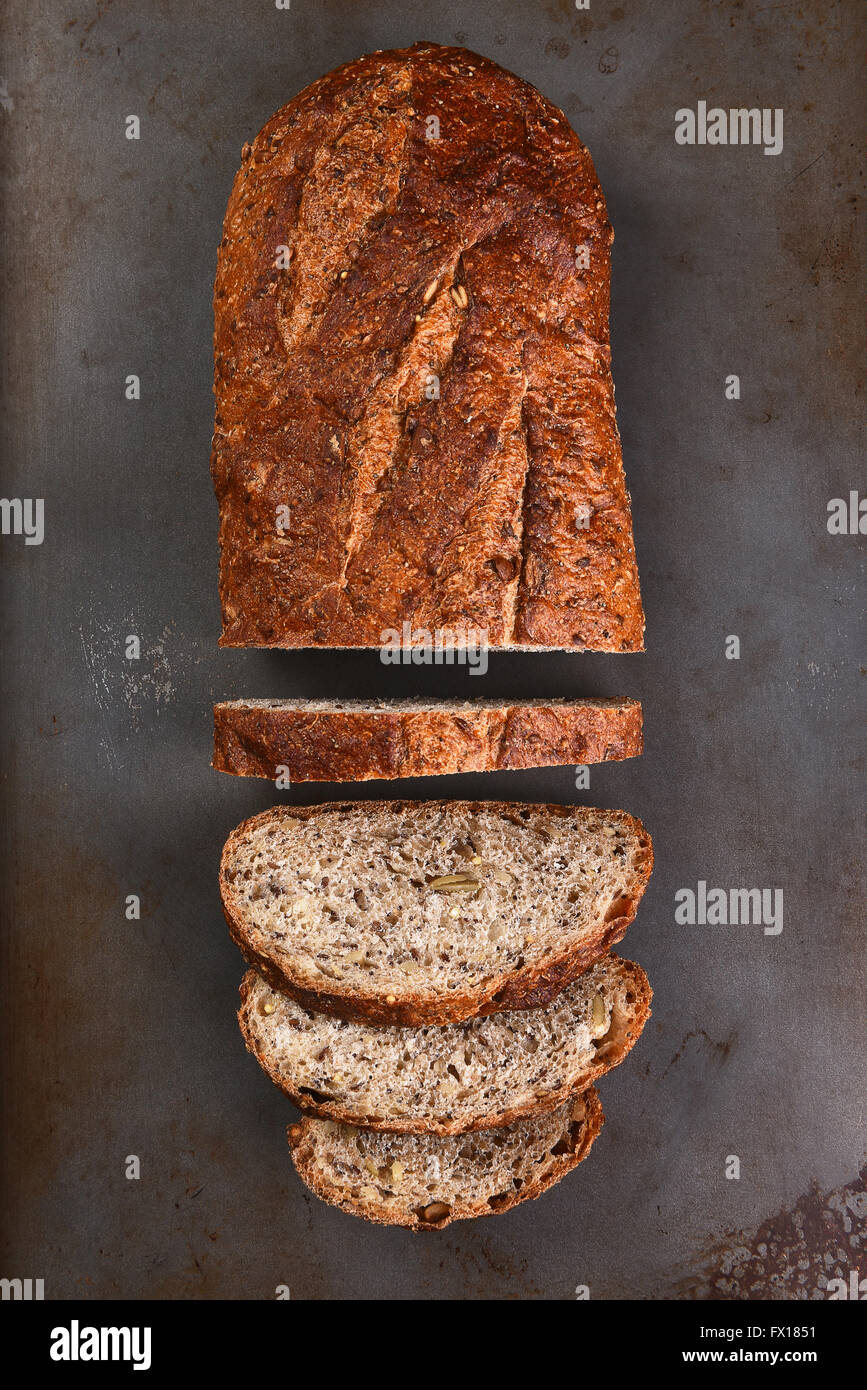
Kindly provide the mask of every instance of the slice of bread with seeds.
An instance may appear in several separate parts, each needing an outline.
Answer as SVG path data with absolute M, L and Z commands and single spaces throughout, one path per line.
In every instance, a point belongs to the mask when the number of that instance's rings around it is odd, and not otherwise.
M 592 1087 L 545 1114 L 518 1120 L 506 1127 L 458 1136 L 396 1135 L 307 1117 L 288 1129 L 292 1159 L 303 1182 L 321 1199 L 367 1221 L 419 1230 L 439 1230 L 452 1222 L 505 1212 L 518 1204 L 537 1197 L 577 1166 L 587 1155 L 604 1122 L 601 1103 Z
M 619 942 L 634 915 L 652 869 L 652 842 L 641 824 L 626 813 L 565 806 L 494 802 L 333 802 L 310 807 L 281 806 L 244 822 L 227 840 L 221 863 L 221 895 L 230 931 L 245 956 L 273 986 L 312 1011 L 379 1025 L 414 1026 L 452 1023 L 483 1014 L 543 1006 Z
M 456 1134 L 507 1125 L 522 1117 L 553 1110 L 622 1061 L 637 1040 L 650 1013 L 651 989 L 641 967 L 612 955 L 601 960 L 546 1006 L 532 1010 L 494 1014 L 450 1025 L 386 1029 L 312 1013 L 271 987 L 252 969 L 241 984 L 240 1024 L 247 1046 L 273 1081 L 307 1114 L 369 1128 L 402 1133 Z

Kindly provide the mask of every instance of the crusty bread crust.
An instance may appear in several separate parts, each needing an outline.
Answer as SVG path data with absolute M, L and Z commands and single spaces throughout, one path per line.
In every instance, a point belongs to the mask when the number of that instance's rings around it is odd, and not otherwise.
M 536 1199 L 580 1164 L 589 1152 L 604 1123 L 604 1116 L 598 1095 L 592 1087 L 582 1092 L 577 1104 L 583 1108 L 583 1116 L 565 1126 L 562 1143 L 565 1151 L 557 1156 L 549 1170 L 540 1178 L 492 1205 L 486 1200 L 468 1200 L 452 1205 L 447 1214 L 434 1221 L 426 1221 L 413 1209 L 398 1210 L 362 1197 L 354 1198 L 348 1190 L 328 1183 L 316 1168 L 311 1140 L 312 1127 L 322 1122 L 306 1117 L 288 1128 L 287 1134 L 292 1160 L 301 1179 L 317 1196 L 347 1213 L 377 1224 L 401 1226 L 416 1231 L 442 1229 L 457 1220 L 472 1219 L 503 1213 L 526 1201 Z
M 390 1004 L 381 994 L 344 990 L 336 980 L 313 988 L 292 977 L 275 959 L 270 943 L 246 920 L 228 871 L 237 844 L 250 832 L 276 818 L 306 819 L 344 807 L 362 806 L 367 810 L 399 810 L 419 803 L 399 800 L 356 803 L 332 802 L 305 807 L 279 806 L 244 821 L 227 839 L 221 860 L 220 887 L 224 912 L 231 935 L 247 962 L 261 973 L 271 986 L 297 1000 L 305 1009 L 342 1018 L 386 1026 L 414 1026 L 451 1023 L 479 1015 L 532 1008 L 547 1003 L 621 940 L 636 912 L 653 868 L 653 853 L 649 835 L 641 823 L 624 811 L 607 811 L 603 814 L 626 825 L 645 847 L 644 859 L 633 871 L 629 895 L 623 897 L 623 911 L 610 921 L 600 921 L 596 930 L 560 955 L 548 958 L 545 963 L 494 976 L 474 989 L 442 998 L 416 991 Z M 524 808 L 542 809 L 552 817 L 568 817 L 575 813 L 575 807 L 552 804 L 441 801 L 426 803 L 433 806 L 462 807 L 470 813 L 504 807 L 519 813 Z
M 244 150 L 226 212 L 215 281 L 215 418 L 211 467 L 220 510 L 222 646 L 379 647 L 387 630 L 482 630 L 490 647 L 641 651 L 644 624 L 610 368 L 609 303 L 611 226 L 590 155 L 560 110 L 515 75 L 464 49 L 421 43 L 409 49 L 368 54 L 320 78 L 283 107 Z M 442 123 L 437 138 L 428 138 L 433 115 Z
M 251 994 L 257 974 L 252 969 L 246 973 L 240 987 L 239 1023 L 247 1048 L 272 1081 L 286 1094 L 301 1111 L 310 1116 L 392 1133 L 451 1135 L 501 1127 L 520 1119 L 554 1110 L 570 1096 L 584 1091 L 623 1060 L 638 1040 L 651 1013 L 652 992 L 645 972 L 636 963 L 616 958 L 625 978 L 631 1000 L 615 1008 L 609 1032 L 598 1048 L 595 1062 L 575 1083 L 505 1110 L 493 1112 L 468 1123 L 460 1118 L 431 1120 L 409 1116 L 383 1119 L 361 1114 L 335 1101 L 315 1101 L 307 1091 L 295 1089 L 258 1043 L 258 1036 L 250 1018 Z
M 642 752 L 642 709 L 636 700 L 556 700 L 523 702 L 487 701 L 457 706 L 403 703 L 395 708 L 298 708 L 287 702 L 276 703 L 232 701 L 214 705 L 214 768 L 230 774 L 275 779 L 278 768 L 288 768 L 291 783 L 316 781 L 349 782 L 562 765 L 582 765 L 637 756 Z

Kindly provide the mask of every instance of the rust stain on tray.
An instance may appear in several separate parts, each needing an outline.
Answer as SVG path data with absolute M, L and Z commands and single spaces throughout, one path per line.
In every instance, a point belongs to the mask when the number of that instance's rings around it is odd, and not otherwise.
M 793 1206 L 770 1217 L 752 1233 L 733 1233 L 717 1246 L 703 1272 L 677 1285 L 674 1297 L 701 1300 L 825 1300 L 836 1291 L 830 1281 L 842 1279 L 844 1287 L 850 1290 L 852 1271 L 858 1271 L 863 1260 L 865 1235 L 867 1231 L 867 1164 L 852 1182 L 822 1195 L 815 1184 Z

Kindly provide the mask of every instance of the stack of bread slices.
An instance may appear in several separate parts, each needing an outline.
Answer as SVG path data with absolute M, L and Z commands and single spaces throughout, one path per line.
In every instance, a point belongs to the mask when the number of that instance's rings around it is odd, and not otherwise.
M 251 966 L 241 985 L 240 1023 L 247 1045 L 267 1073 L 305 1114 L 288 1132 L 292 1155 L 300 1176 L 319 1197 L 368 1220 L 423 1229 L 505 1210 L 542 1192 L 584 1159 L 603 1122 L 594 1082 L 627 1055 L 649 1017 L 650 989 L 642 968 L 611 953 L 632 919 L 653 866 L 650 839 L 642 825 L 624 812 L 491 801 L 351 801 L 307 807 L 281 806 L 246 821 L 228 838 L 221 865 L 221 894 L 231 934 Z
M 483 676 L 489 651 L 534 653 L 538 671 L 551 651 L 641 652 L 644 620 L 614 402 L 608 322 L 612 229 L 590 155 L 561 112 L 533 88 L 481 55 L 424 41 L 406 49 L 368 54 L 320 78 L 277 112 L 243 153 L 226 212 L 215 281 L 215 419 L 211 469 L 220 510 L 222 647 L 366 649 L 416 665 L 461 663 Z M 540 1193 L 585 1158 L 603 1122 L 594 1082 L 629 1052 L 649 1015 L 650 990 L 641 968 L 610 954 L 632 919 L 651 870 L 651 843 L 641 824 L 622 812 L 490 801 L 352 802 L 280 807 L 242 824 L 225 844 L 220 883 L 230 929 L 252 969 L 242 984 L 241 1026 L 250 1051 L 305 1115 L 288 1133 L 298 1174 L 323 1199 L 373 1221 L 426 1229 L 506 1209 Z M 634 700 L 227 701 L 215 709 L 215 768 L 290 785 L 591 764 L 641 752 L 641 709 Z

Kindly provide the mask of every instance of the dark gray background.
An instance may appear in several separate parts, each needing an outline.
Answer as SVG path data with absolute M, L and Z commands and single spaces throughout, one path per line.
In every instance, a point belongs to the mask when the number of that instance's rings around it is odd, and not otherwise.
M 8 95 L 0 116 L 4 177 L 4 495 L 45 498 L 47 535 L 41 548 L 4 536 L 3 656 L 5 1239 L 0 1276 L 45 1278 L 47 1298 L 271 1298 L 282 1283 L 299 1299 L 569 1299 L 585 1283 L 594 1298 L 823 1297 L 818 1275 L 855 1269 L 864 1228 L 862 879 L 863 667 L 858 649 L 863 539 L 826 533 L 827 500 L 864 484 L 856 434 L 862 319 L 857 310 L 859 147 L 856 90 L 864 59 L 863 6 L 592 0 L 589 14 L 555 3 L 372 4 L 193 0 L 17 0 L 7 6 L 1 54 Z M 612 325 L 615 381 L 648 625 L 644 656 L 494 655 L 484 680 L 459 671 L 383 668 L 375 653 L 218 651 L 217 513 L 210 486 L 212 282 L 223 212 L 243 142 L 308 81 L 361 53 L 427 39 L 465 44 L 517 71 L 563 108 L 593 153 L 615 227 Z M 607 1125 L 585 1167 L 543 1198 L 508 1215 L 423 1237 L 367 1226 L 313 1200 L 292 1172 L 283 1131 L 295 1112 L 245 1053 L 233 1016 L 242 965 L 223 925 L 215 878 L 221 844 L 233 825 L 279 797 L 268 783 L 228 778 L 209 769 L 212 700 L 226 696 L 404 694 L 641 696 L 648 751 L 640 760 L 593 769 L 590 792 L 575 793 L 571 768 L 391 784 L 396 794 L 507 797 L 621 806 L 643 818 L 656 840 L 656 875 L 621 950 L 646 966 L 655 990 L 653 1019 L 628 1063 L 601 1084 Z M 676 146 L 673 112 L 697 103 L 785 108 L 785 151 Z M 698 881 L 784 889 L 785 928 L 675 926 L 674 892 Z M 332 788 L 297 787 L 284 800 L 325 800 Z M 142 376 L 142 401 L 124 400 L 126 374 Z M 741 375 L 742 400 L 724 400 L 724 376 Z M 142 921 L 124 920 L 128 893 L 142 895 Z M 124 638 L 142 637 L 142 661 L 125 661 Z M 142 1180 L 124 1179 L 125 1155 L 141 1156 Z M 142 117 L 141 141 L 123 138 L 128 113 Z M 741 1181 L 724 1180 L 726 1155 L 740 1155 Z M 741 661 L 723 658 L 727 634 L 741 637 Z

